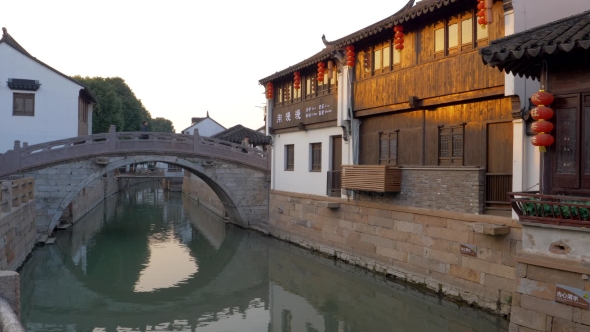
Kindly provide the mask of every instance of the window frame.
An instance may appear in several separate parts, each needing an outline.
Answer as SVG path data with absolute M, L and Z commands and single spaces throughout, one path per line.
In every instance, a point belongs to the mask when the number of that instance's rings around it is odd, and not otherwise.
M 438 127 L 438 150 L 437 148 L 438 156 L 438 166 L 464 166 L 465 150 L 465 129 L 466 123 L 462 123 L 462 124 L 450 126 L 440 125 Z M 457 147 L 455 144 L 455 136 L 460 136 L 461 138 L 460 146 L 461 156 L 454 156 L 455 150 Z M 441 156 L 443 151 L 443 137 L 448 137 L 448 156 Z
M 285 157 L 284 170 L 287 171 L 294 171 L 294 153 L 295 151 L 294 144 L 286 144 L 285 147 L 284 154 L 285 152 Z
M 393 59 L 391 40 L 387 40 L 387 41 L 377 44 L 371 47 L 372 51 L 371 50 L 372 62 L 371 60 L 372 66 L 372 71 L 373 75 L 376 75 L 389 72 L 391 71 Z M 384 52 L 383 52 L 385 48 L 389 48 L 389 63 L 385 67 L 383 62 L 384 58 Z M 375 70 L 375 65 L 377 62 L 375 56 L 377 51 L 381 52 L 380 53 L 380 68 Z
M 15 116 L 25 116 L 34 117 L 35 115 L 35 94 L 31 93 L 13 92 L 13 105 L 12 109 L 13 109 L 12 115 Z M 15 108 L 17 100 L 17 98 L 22 98 L 23 102 L 23 112 L 19 112 L 17 113 Z M 32 110 L 29 114 L 25 108 L 27 103 L 24 101 L 28 99 L 32 99 L 33 104 L 32 105 Z
M 312 172 L 321 172 L 322 166 L 322 145 L 321 141 L 316 143 L 310 143 L 310 159 L 309 157 L 310 162 L 309 171 Z
M 433 25 L 432 39 L 433 37 L 433 57 L 436 59 L 443 57 L 473 50 L 479 47 L 489 45 L 489 24 L 485 26 L 486 36 L 479 38 L 480 25 L 477 22 L 477 11 L 471 10 L 437 22 Z M 449 37 L 450 35 L 449 29 L 452 24 L 457 24 L 457 46 L 450 47 Z M 471 40 L 467 41 L 463 40 L 463 22 L 471 19 Z M 436 32 L 442 29 L 443 35 L 443 49 L 440 51 L 436 51 Z
M 383 132 L 384 131 L 379 132 L 379 165 L 399 165 L 398 161 L 399 151 L 399 128 L 398 130 Z M 395 139 L 395 155 L 393 158 L 391 155 L 391 141 Z M 387 148 L 386 151 L 387 158 L 383 158 L 384 154 L 383 153 L 383 141 L 386 141 Z

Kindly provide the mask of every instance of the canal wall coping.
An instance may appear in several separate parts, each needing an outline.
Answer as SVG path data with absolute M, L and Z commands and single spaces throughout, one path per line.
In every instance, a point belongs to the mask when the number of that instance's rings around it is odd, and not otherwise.
M 25 330 L 20 322 L 20 283 L 19 274 L 13 271 L 0 271 L 0 332 L 24 332 Z

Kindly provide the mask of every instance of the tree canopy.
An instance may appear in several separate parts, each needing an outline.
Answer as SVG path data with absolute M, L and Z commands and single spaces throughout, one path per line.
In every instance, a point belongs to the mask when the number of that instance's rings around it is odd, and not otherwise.
M 90 89 L 97 97 L 98 103 L 93 114 L 93 118 L 92 130 L 93 134 L 108 132 L 110 125 L 116 125 L 118 131 L 140 131 L 141 123 L 147 119 L 149 130 L 155 132 L 176 132 L 170 120 L 160 117 L 152 119 L 150 112 L 145 108 L 140 99 L 137 98 L 131 89 L 121 77 L 111 77 L 107 78 L 97 77 L 84 77 L 76 76 L 75 79 L 87 85 Z

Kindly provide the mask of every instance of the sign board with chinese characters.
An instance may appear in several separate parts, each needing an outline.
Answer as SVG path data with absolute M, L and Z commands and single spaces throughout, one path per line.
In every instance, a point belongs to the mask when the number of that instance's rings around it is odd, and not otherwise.
M 555 301 L 561 303 L 577 307 L 588 310 L 590 302 L 590 292 L 575 288 L 567 286 L 557 284 L 556 287 Z
M 337 95 L 335 94 L 326 95 L 309 100 L 291 103 L 287 102 L 286 105 L 280 106 L 275 106 L 272 113 L 273 121 L 271 125 L 272 129 L 280 129 L 296 127 L 301 123 L 306 124 L 311 124 L 337 120 Z
M 460 252 L 461 254 L 470 256 L 477 257 L 477 246 L 468 244 L 460 244 Z

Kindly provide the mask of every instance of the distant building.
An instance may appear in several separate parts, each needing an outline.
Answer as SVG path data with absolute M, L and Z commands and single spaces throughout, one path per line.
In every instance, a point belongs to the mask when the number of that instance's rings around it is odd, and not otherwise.
M 83 84 L 58 71 L 29 54 L 3 27 L 3 34 L 0 40 L 0 93 L 0 122 L 2 126 L 0 133 L 0 154 L 14 147 L 14 141 L 28 142 L 29 145 L 78 136 L 84 136 L 92 133 L 92 116 L 93 106 L 97 103 L 96 99 L 89 89 Z
M 199 134 L 202 136 L 210 137 L 226 129 L 226 128 L 211 118 L 209 117 L 209 113 L 207 110 L 207 117 L 193 117 L 191 120 L 191 125 L 185 129 L 180 132 L 183 134 L 193 135 L 195 129 L 198 129 Z
M 254 130 L 245 127 L 241 125 L 236 125 L 224 131 L 218 133 L 210 137 L 228 141 L 237 144 L 241 144 L 242 140 L 247 136 L 252 147 L 257 147 L 265 151 L 267 146 L 271 144 L 272 138 L 269 136 L 264 135 L 264 133 L 259 130 Z

